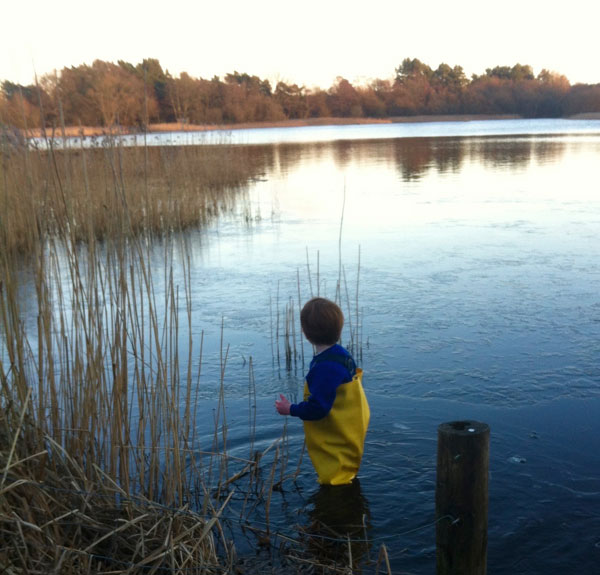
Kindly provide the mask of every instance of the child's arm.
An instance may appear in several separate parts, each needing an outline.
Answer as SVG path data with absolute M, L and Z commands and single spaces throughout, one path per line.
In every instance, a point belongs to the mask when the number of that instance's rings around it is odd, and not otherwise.
M 295 404 L 290 403 L 284 396 L 280 395 L 280 400 L 276 401 L 276 409 L 280 414 L 295 416 L 307 421 L 319 420 L 327 416 L 335 400 L 337 387 L 341 384 L 352 379 L 347 371 L 342 365 L 332 362 L 325 362 L 310 370 L 307 379 L 310 394 L 306 401 Z
M 280 415 L 293 415 L 305 420 L 315 420 L 320 419 L 326 415 L 329 411 L 333 402 L 325 402 L 319 401 L 313 396 L 309 397 L 308 401 L 305 401 L 298 404 L 292 404 L 284 395 L 280 394 L 280 399 L 275 401 L 275 408 Z M 294 411 L 292 414 L 292 408 Z

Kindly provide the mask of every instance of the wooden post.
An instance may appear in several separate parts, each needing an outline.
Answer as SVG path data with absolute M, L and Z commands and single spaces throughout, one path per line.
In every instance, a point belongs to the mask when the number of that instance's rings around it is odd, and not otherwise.
M 488 469 L 489 459 L 489 440 L 490 430 L 487 424 L 474 421 L 456 421 L 441 424 L 438 428 L 436 506 L 437 575 L 485 575 L 487 566 Z

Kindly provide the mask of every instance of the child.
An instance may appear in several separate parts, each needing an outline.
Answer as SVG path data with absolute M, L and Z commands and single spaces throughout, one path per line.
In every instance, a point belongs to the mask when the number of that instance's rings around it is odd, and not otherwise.
M 362 385 L 362 369 L 356 367 L 353 359 L 346 349 L 336 343 L 340 338 L 344 320 L 342 311 L 338 305 L 327 299 L 318 297 L 307 301 L 301 312 L 301 325 L 304 335 L 316 350 L 304 385 L 304 401 L 294 405 L 283 395 L 274 403 L 279 414 L 296 416 L 303 420 L 307 449 L 318 475 L 319 484 L 339 485 L 351 483 L 358 471 L 363 453 L 364 442 L 370 416 L 370 411 Z

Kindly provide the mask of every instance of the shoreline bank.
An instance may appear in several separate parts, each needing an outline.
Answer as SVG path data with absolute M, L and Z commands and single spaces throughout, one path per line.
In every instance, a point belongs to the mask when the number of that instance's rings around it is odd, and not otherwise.
M 423 115 L 419 116 L 412 116 L 377 118 L 338 118 L 334 117 L 284 120 L 263 122 L 247 122 L 231 124 L 191 124 L 178 122 L 150 124 L 146 133 L 167 133 L 217 131 L 231 131 L 245 129 L 285 128 L 321 126 L 382 124 L 405 123 L 449 122 L 453 121 L 462 122 L 492 120 L 515 119 L 521 118 L 516 115 Z M 62 137 L 64 132 L 65 137 L 89 137 L 119 134 L 139 134 L 143 132 L 132 127 L 115 126 L 111 127 L 93 126 L 68 126 L 53 130 L 45 129 L 46 136 Z M 36 128 L 27 130 L 27 137 L 32 138 L 44 137 L 42 129 Z
M 198 132 L 211 131 L 232 131 L 246 129 L 284 128 L 322 126 L 410 123 L 449 122 L 466 122 L 496 120 L 523 119 L 517 115 L 510 115 L 462 114 L 460 115 L 428 115 L 406 116 L 379 118 L 340 118 L 332 117 L 260 122 L 248 122 L 232 124 L 208 124 L 162 123 L 150 124 L 146 133 L 150 134 L 155 133 Z M 122 134 L 139 134 L 144 133 L 134 127 L 115 126 L 111 127 L 91 126 L 65 126 L 54 130 L 47 128 L 45 132 L 47 137 L 89 137 Z M 584 113 L 565 118 L 577 120 L 600 120 L 600 113 Z M 37 138 L 44 137 L 44 132 L 41 128 L 27 129 L 26 138 Z

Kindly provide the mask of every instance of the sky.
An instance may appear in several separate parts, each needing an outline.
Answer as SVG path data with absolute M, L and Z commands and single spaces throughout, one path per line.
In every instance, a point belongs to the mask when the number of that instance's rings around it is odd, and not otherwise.
M 273 82 L 282 81 L 310 87 L 330 88 L 340 75 L 354 84 L 395 77 L 395 70 L 405 58 L 417 58 L 434 69 L 441 63 L 462 66 L 467 76 L 484 73 L 486 68 L 517 63 L 531 65 L 536 75 L 544 68 L 564 75 L 573 83 L 600 83 L 597 32 L 600 19 L 600 0 L 417 0 L 300 0 L 186 0 L 101 0 L 30 0 L 23 2 L 5 2 L 0 11 L 0 79 L 30 85 L 35 78 L 62 68 L 92 63 L 96 59 L 113 62 L 124 60 L 136 65 L 145 58 L 156 58 L 175 78 L 183 71 L 194 77 L 210 78 L 238 70 Z

